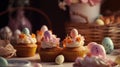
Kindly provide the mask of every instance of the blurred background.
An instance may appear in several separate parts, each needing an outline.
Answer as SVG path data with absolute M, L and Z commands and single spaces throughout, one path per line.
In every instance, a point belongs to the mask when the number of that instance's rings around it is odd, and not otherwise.
M 26 0 L 26 1 L 24 5 L 24 7 L 33 7 L 41 10 L 48 16 L 51 21 L 53 33 L 55 34 L 62 39 L 65 37 L 63 36 L 66 36 L 65 30 L 65 26 L 64 25 L 66 21 L 69 21 L 69 9 L 68 7 L 66 11 L 61 10 L 58 5 L 58 0 Z M 36 31 L 40 29 L 43 24 L 44 24 L 50 27 L 44 16 L 41 15 L 32 11 L 25 11 L 25 16 L 29 19 L 31 24 L 32 24 L 32 32 L 36 33 Z M 120 8 L 120 0 L 105 0 L 101 7 L 101 14 L 105 12 L 106 10 L 110 10 L 114 12 L 119 10 Z M 15 7 L 20 6 L 22 5 L 17 2 L 20 1 L 25 1 L 25 0 L 0 0 L 0 12 L 2 12 L 6 10 L 11 7 Z M 7 13 L 5 14 L 0 16 L 0 28 L 4 27 L 4 26 L 8 25 L 9 21 L 9 13 Z M 13 1 L 15 2 L 12 2 Z

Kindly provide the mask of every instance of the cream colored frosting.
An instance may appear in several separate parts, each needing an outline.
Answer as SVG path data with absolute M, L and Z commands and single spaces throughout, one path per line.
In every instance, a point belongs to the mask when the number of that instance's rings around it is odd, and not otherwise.
M 25 38 L 20 38 L 20 36 L 17 40 L 17 43 L 24 43 L 22 44 L 28 43 L 32 43 L 33 44 L 37 42 L 36 38 L 34 38 L 30 35 L 25 35 Z
M 66 42 L 66 47 L 79 47 L 84 45 L 84 37 L 80 35 L 79 35 L 75 38 L 71 38 L 72 43 L 71 41 L 71 43 Z M 80 38 L 80 41 L 76 41 L 76 38 Z
M 60 44 L 59 43 L 60 38 L 58 38 L 54 35 L 52 35 L 51 39 L 48 41 L 46 41 L 43 37 L 43 40 L 41 42 L 41 48 L 51 48 L 56 47 Z

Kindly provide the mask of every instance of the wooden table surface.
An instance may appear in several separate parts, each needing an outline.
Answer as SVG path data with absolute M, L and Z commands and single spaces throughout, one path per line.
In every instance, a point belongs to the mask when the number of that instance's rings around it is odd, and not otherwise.
M 27 57 L 21 58 L 23 57 L 19 58 L 15 57 L 10 59 L 15 59 L 28 60 L 32 62 L 33 63 L 41 63 L 42 65 L 42 67 L 74 67 L 72 66 L 74 62 L 64 62 L 63 64 L 59 65 L 55 64 L 55 62 L 41 62 L 40 59 L 38 52 L 35 56 L 31 57 Z M 107 59 L 108 58 L 114 61 L 117 56 L 120 55 L 120 54 L 114 55 L 112 55 L 117 53 L 115 53 L 116 51 L 115 49 L 112 53 L 112 54 L 107 55 Z M 116 50 L 119 51 L 120 53 L 120 50 Z

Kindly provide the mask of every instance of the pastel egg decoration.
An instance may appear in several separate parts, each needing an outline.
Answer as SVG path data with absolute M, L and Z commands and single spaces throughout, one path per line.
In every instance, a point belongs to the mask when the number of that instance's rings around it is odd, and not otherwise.
M 30 33 L 29 29 L 28 28 L 24 28 L 22 31 L 24 34 L 29 35 Z
M 49 42 L 52 37 L 52 32 L 50 31 L 45 31 L 44 34 L 44 38 L 46 42 Z
M 91 55 L 92 56 L 96 56 L 102 58 L 106 58 L 106 53 L 104 48 L 103 45 L 101 45 L 95 42 L 90 42 L 87 46 Z
M 70 35 L 72 38 L 76 38 L 78 34 L 77 28 L 76 30 L 75 28 L 71 30 Z
M 107 54 L 109 54 L 114 50 L 114 46 L 113 42 L 110 37 L 105 37 L 102 42 L 102 46 L 103 45 L 105 49 Z
M 0 57 L 0 67 L 4 67 L 8 66 L 8 63 L 6 59 L 2 57 Z
M 98 19 L 95 21 L 97 25 L 104 25 L 104 21 L 102 19 Z
M 45 25 L 44 24 L 41 28 L 42 33 L 43 32 L 48 31 L 48 27 Z
M 64 61 L 64 56 L 62 55 L 58 55 L 55 59 L 55 63 L 59 65 L 63 63 Z

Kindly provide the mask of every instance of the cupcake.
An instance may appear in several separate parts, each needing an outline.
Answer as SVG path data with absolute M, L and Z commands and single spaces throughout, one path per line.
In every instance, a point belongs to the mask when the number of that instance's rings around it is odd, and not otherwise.
M 87 51 L 86 47 L 84 45 L 84 39 L 85 41 L 84 37 L 79 34 L 78 33 L 77 29 L 72 29 L 70 33 L 70 36 L 67 36 L 63 41 L 63 49 L 62 54 L 64 55 L 65 59 L 65 61 L 76 61 L 74 60 L 78 57 L 84 57 L 86 55 Z
M 0 56 L 1 56 L 5 58 L 10 58 L 16 55 L 16 51 L 9 41 L 7 40 L 0 40 Z
M 61 38 L 57 38 L 57 36 L 51 33 L 53 32 L 50 31 L 46 31 L 45 30 L 44 35 L 41 41 L 41 46 L 39 52 L 40 57 L 41 61 L 45 62 L 44 61 L 46 62 L 55 61 L 55 58 L 60 54 L 62 49 L 59 47 L 60 41 L 59 43 L 60 39 Z
M 103 59 L 99 57 L 94 57 L 96 56 L 92 57 L 87 56 L 84 58 L 78 58 L 76 59 L 74 65 L 73 63 L 73 67 L 117 67 L 117 65 L 114 61 L 106 59 Z
M 37 52 L 39 52 L 39 50 L 41 43 L 41 39 L 43 38 L 45 30 L 46 31 L 48 31 L 48 29 L 46 25 L 43 25 L 40 30 L 39 30 L 36 32 L 37 36 L 36 35 L 37 41 L 37 46 L 38 44 L 37 48 Z
M 29 57 L 34 56 L 36 52 L 37 46 L 36 41 L 37 43 L 35 34 L 30 34 L 29 29 L 28 28 L 24 28 L 21 34 L 20 33 L 18 38 L 16 38 L 17 40 L 15 41 L 17 41 L 15 45 L 14 46 L 17 51 L 17 56 L 22 57 Z

